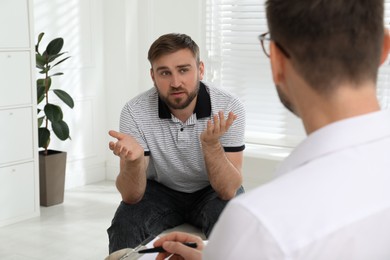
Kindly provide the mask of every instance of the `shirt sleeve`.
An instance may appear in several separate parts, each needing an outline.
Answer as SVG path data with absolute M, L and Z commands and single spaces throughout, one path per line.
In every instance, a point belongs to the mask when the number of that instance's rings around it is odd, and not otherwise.
M 225 209 L 214 228 L 212 232 L 209 240 L 203 252 L 203 259 L 208 260 L 248 259 L 263 259 L 278 260 L 285 259 L 279 246 L 270 234 L 267 229 L 255 215 L 249 210 L 233 200 L 232 200 Z

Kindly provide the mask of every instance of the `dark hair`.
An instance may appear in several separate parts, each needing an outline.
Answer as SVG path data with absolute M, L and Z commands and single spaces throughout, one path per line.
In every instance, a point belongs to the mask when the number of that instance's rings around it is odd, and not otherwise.
M 285 48 L 291 55 L 291 61 L 297 70 L 312 87 L 321 92 L 331 90 L 337 83 L 344 82 L 360 83 L 368 80 L 376 82 L 378 69 L 380 62 L 382 43 L 384 35 L 384 0 L 267 0 L 266 5 L 267 17 L 271 38 Z
M 183 49 L 189 49 L 193 53 L 198 65 L 200 61 L 199 49 L 198 45 L 191 39 L 191 37 L 185 34 L 169 33 L 171 34 L 166 34 L 161 36 L 156 40 L 152 44 L 148 52 L 148 59 L 151 64 L 157 59 L 163 55 L 169 54 L 177 51 Z

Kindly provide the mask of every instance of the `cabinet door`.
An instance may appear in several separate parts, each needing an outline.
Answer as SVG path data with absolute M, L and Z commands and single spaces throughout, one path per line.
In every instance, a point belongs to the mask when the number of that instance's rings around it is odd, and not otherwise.
M 33 145 L 32 112 L 32 108 L 20 108 L 16 109 L 0 110 L 0 120 L 1 124 L 0 131 L 0 165 L 6 163 L 10 163 L 23 160 L 33 160 Z
M 0 48 L 29 48 L 30 44 L 29 39 L 29 30 L 28 19 L 29 17 L 27 0 L 0 0 L 0 34 L 2 38 L 0 42 Z
M 0 220 L 5 220 L 9 218 L 13 218 L 22 216 L 26 214 L 31 214 L 34 210 L 35 203 L 34 202 L 34 189 L 35 185 L 34 180 L 34 175 L 33 162 L 0 168 Z
M 28 105 L 32 103 L 31 84 L 30 56 L 29 52 L 0 52 L 0 98 L 0 106 Z

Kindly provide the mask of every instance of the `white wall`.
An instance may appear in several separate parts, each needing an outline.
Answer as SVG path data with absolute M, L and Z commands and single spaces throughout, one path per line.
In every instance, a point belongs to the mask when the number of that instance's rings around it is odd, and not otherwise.
M 105 152 L 106 154 L 106 175 L 108 179 L 114 180 L 119 170 L 119 161 L 111 152 L 108 148 L 108 143 L 110 139 L 108 135 L 108 129 L 118 130 L 120 112 L 124 104 L 130 99 L 141 92 L 140 79 L 139 73 L 141 69 L 139 65 L 140 61 L 139 56 L 141 43 L 139 29 L 139 17 L 142 13 L 139 16 L 139 5 L 143 1 L 131 0 L 119 0 L 115 1 L 105 1 L 104 6 L 104 13 L 105 21 L 104 25 L 105 35 L 104 44 L 105 56 L 105 73 L 106 99 L 107 107 L 106 116 L 107 120 L 105 140 L 106 144 Z

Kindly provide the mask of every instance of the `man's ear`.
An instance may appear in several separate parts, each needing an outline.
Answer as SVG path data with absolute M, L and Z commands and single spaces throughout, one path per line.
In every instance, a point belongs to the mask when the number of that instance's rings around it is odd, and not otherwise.
M 152 67 L 150 70 L 150 74 L 153 81 L 154 83 L 155 81 L 153 69 Z
M 272 40 L 270 43 L 270 55 L 271 65 L 273 80 L 276 86 L 277 85 L 281 85 L 282 81 L 284 80 L 285 68 L 285 60 L 286 58 L 280 50 L 275 44 Z
M 201 60 L 199 63 L 199 79 L 202 80 L 204 75 L 204 64 Z
M 389 54 L 390 48 L 390 33 L 388 29 L 385 29 L 383 43 L 381 59 L 380 65 L 382 65 L 387 59 Z

